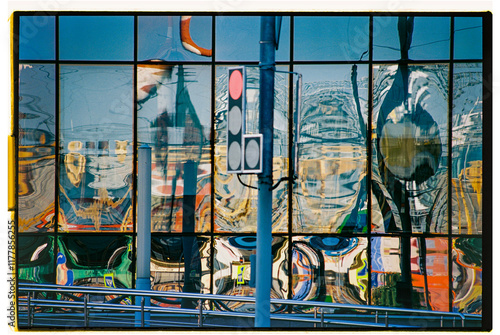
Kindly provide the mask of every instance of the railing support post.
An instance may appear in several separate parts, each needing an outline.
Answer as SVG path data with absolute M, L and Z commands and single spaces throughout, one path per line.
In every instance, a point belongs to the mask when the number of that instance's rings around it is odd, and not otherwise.
M 376 311 L 375 314 L 375 323 L 378 323 L 378 311 Z
M 385 326 L 388 327 L 388 312 L 386 312 L 385 317 Z
M 316 321 L 317 317 L 317 313 L 318 309 L 316 306 L 314 309 L 314 318 Z M 315 320 L 314 327 L 315 328 L 317 328 L 317 323 Z
M 32 327 L 31 308 L 31 292 L 28 292 L 28 295 L 27 300 L 28 298 L 27 305 L 28 303 L 27 309 L 28 307 L 27 313 L 28 323 L 28 327 Z
M 324 325 L 324 310 L 325 309 L 321 308 L 321 326 L 323 329 Z
M 145 309 L 144 311 L 145 305 L 145 298 L 143 297 L 141 297 L 141 327 L 144 327 L 145 323 Z
M 203 327 L 203 301 L 201 300 L 198 301 L 199 305 L 199 312 L 198 325 L 199 327 Z
M 88 295 L 87 293 L 84 297 L 84 327 L 88 327 Z

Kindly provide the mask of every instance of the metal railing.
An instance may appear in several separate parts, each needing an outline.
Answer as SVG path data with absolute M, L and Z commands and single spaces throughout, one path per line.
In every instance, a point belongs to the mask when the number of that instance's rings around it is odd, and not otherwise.
M 132 289 L 118 289 L 91 287 L 75 287 L 20 283 L 18 289 L 19 297 L 18 314 L 19 328 L 66 328 L 77 327 L 92 328 L 113 327 L 117 328 L 138 327 L 187 327 L 191 328 L 212 327 L 253 327 L 255 313 L 218 310 L 209 308 L 222 302 L 232 303 L 255 304 L 255 297 L 186 293 L 167 291 L 143 291 Z M 372 328 L 447 329 L 458 328 L 481 329 L 482 316 L 478 315 L 398 308 L 282 299 L 271 299 L 272 306 L 280 306 L 287 312 L 271 313 L 271 327 L 285 328 L 290 327 L 313 327 Z M 197 308 L 187 308 L 152 306 L 147 306 L 145 302 L 148 298 L 164 302 L 168 299 L 186 299 L 197 303 Z M 137 301 L 136 305 L 119 303 L 127 298 L 132 303 L 135 297 Z M 306 313 L 299 311 L 299 306 L 310 311 Z M 104 296 L 114 297 L 105 302 Z

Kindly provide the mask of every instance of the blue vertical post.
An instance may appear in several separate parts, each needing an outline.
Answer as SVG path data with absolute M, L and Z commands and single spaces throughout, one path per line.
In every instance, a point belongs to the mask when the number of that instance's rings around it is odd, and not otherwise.
M 138 151 L 138 196 L 137 225 L 137 269 L 136 290 L 151 290 L 150 271 L 151 247 L 151 148 L 147 145 L 141 145 Z M 141 322 L 141 312 L 135 313 L 136 326 L 140 326 Z M 150 312 L 144 313 L 145 326 L 149 326 Z M 141 297 L 136 297 L 135 302 L 136 306 L 141 306 Z M 144 305 L 150 307 L 150 298 L 146 297 Z
M 262 16 L 261 21 L 260 58 L 260 132 L 263 136 L 263 167 L 262 172 L 258 177 L 258 199 L 257 222 L 256 285 L 256 304 L 255 327 L 270 327 L 270 301 L 272 270 L 272 211 L 273 157 L 274 79 L 275 55 L 275 16 Z

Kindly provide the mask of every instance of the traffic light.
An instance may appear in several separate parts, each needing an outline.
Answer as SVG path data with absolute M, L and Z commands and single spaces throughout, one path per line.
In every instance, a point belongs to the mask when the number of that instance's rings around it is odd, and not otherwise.
M 244 154 L 243 163 L 243 173 L 262 173 L 262 158 L 263 134 L 253 134 L 251 135 L 243 135 L 243 150 Z
M 243 141 L 245 114 L 245 99 L 246 83 L 245 67 L 234 67 L 228 69 L 228 98 L 227 121 L 227 173 L 241 173 L 243 169 Z

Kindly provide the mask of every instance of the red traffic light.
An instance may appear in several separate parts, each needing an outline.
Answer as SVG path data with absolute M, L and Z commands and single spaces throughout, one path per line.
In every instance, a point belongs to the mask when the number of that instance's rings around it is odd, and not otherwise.
M 236 100 L 239 99 L 242 93 L 243 89 L 243 78 L 242 71 L 239 69 L 235 70 L 233 70 L 230 76 L 228 88 L 229 88 L 229 93 L 232 99 Z

